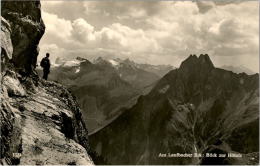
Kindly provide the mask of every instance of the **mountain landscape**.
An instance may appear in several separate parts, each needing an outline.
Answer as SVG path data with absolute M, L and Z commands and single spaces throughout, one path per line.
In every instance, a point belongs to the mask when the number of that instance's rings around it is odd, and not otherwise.
M 80 105 L 83 111 L 83 116 L 90 132 L 100 129 L 121 114 L 123 108 L 128 108 L 135 104 L 138 97 L 142 94 L 148 93 L 155 83 L 160 79 L 161 74 L 173 67 L 167 66 L 155 66 L 146 64 L 144 68 L 142 64 L 138 64 L 128 59 L 124 60 L 118 59 L 105 59 L 100 57 L 91 62 L 89 60 L 79 57 L 75 59 L 69 61 L 60 58 L 56 59 L 54 67 L 51 70 L 49 77 L 50 80 L 56 81 L 66 85 L 77 98 Z M 41 75 L 41 71 L 39 68 L 38 71 Z
M 90 146 L 110 164 L 208 164 L 250 164 L 259 162 L 258 154 L 259 114 L 258 110 L 259 100 L 259 74 L 249 75 L 244 73 L 238 74 L 218 68 L 215 68 L 208 55 L 192 55 L 180 64 L 180 68 L 173 70 L 168 73 L 161 79 L 157 83 L 149 93 L 138 98 L 138 102 L 131 108 L 126 110 L 116 119 L 104 128 L 90 135 Z M 209 158 L 205 157 L 197 158 L 167 158 L 159 157 L 159 153 L 200 153 L 204 154 L 211 152 L 226 154 L 231 153 L 238 153 L 243 154 L 241 158 Z
M 42 68 L 38 67 L 37 62 L 39 51 L 39 42 L 45 32 L 45 25 L 42 19 L 41 5 L 40 1 L 2 1 L 1 6 L 1 82 L 0 96 L 1 104 L 0 110 L 1 142 L 0 165 L 145 165 L 259 165 L 259 74 L 252 72 L 248 67 L 227 65 L 219 68 L 215 66 L 209 54 L 191 55 L 181 62 L 180 67 L 176 68 L 170 65 L 156 65 L 139 63 L 131 59 L 109 58 L 101 57 L 91 60 L 81 57 L 69 60 L 58 57 L 52 65 L 48 80 L 42 79 Z M 106 40 L 119 36 L 110 31 Z M 93 27 L 80 22 L 95 35 Z M 140 33 L 146 39 L 141 29 L 134 33 L 134 39 Z M 100 35 L 110 29 L 106 28 Z M 75 20 L 73 27 L 77 24 Z

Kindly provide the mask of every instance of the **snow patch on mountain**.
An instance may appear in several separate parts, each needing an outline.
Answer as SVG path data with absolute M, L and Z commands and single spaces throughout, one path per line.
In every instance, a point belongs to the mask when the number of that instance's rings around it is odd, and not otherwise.
M 75 72 L 76 73 L 80 72 L 80 67 L 78 67 Z
M 81 62 L 81 61 L 76 60 L 72 60 L 70 61 L 66 61 L 64 64 L 64 66 L 70 66 L 68 67 L 75 66 L 79 66 Z
M 120 64 L 116 61 L 111 59 L 112 60 L 107 60 L 114 66 L 118 66 Z

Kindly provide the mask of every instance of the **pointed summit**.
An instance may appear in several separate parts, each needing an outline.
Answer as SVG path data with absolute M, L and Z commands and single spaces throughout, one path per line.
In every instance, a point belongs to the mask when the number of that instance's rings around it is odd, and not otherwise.
M 191 54 L 187 59 L 182 62 L 180 68 L 187 68 L 192 69 L 200 67 L 198 68 L 201 68 L 202 67 L 206 69 L 210 69 L 214 68 L 214 66 L 208 55 L 209 54 L 201 54 L 198 58 L 194 53 L 193 55 Z
M 99 57 L 92 62 L 95 64 L 100 64 L 100 65 L 104 64 L 108 64 L 110 62 L 107 62 L 104 58 L 100 57 Z
M 99 58 L 95 59 L 95 61 L 103 61 L 105 60 L 101 57 L 97 57 Z
M 134 62 L 128 58 L 126 58 L 123 62 L 127 64 L 134 64 Z
M 194 53 L 192 56 L 192 53 L 189 57 L 182 62 L 181 67 L 186 66 L 194 65 L 198 62 L 198 58 Z
M 213 67 L 214 69 L 214 66 L 209 56 L 207 55 L 209 54 L 201 54 L 198 59 L 200 64 L 203 65 L 208 65 L 209 67 Z

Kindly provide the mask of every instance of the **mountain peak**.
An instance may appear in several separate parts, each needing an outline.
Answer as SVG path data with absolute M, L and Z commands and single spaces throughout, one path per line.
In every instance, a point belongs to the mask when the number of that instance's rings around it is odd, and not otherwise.
M 95 64 L 106 64 L 110 62 L 107 62 L 104 58 L 100 57 L 99 57 L 92 62 Z
M 187 59 L 182 62 L 180 68 L 188 68 L 193 69 L 195 67 L 200 67 L 207 68 L 211 69 L 215 67 L 214 66 L 208 54 L 200 54 L 200 55 L 198 58 L 196 54 L 191 54 Z
M 94 60 L 98 61 L 102 61 L 105 60 L 101 57 L 99 57 Z
M 134 62 L 128 58 L 124 59 L 126 60 L 123 60 L 124 63 L 129 64 L 135 64 L 135 62 Z
M 78 56 L 77 58 L 76 56 L 76 60 L 83 61 L 89 61 L 85 58 L 83 58 Z
M 198 61 L 202 64 L 206 64 L 205 63 L 213 67 L 214 67 L 214 66 L 209 56 L 207 55 L 209 54 L 201 54 L 198 59 L 200 60 Z

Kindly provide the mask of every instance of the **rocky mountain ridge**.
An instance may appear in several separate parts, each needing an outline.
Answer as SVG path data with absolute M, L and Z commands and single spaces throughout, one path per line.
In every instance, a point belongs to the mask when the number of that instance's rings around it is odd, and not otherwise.
M 83 61 L 86 60 L 94 64 L 107 65 L 109 65 L 115 68 L 115 69 L 119 69 L 120 65 L 122 67 L 127 66 L 133 69 L 134 70 L 140 70 L 157 75 L 157 77 L 161 77 L 165 75 L 169 71 L 174 69 L 174 67 L 170 65 L 157 65 L 145 64 L 137 63 L 127 58 L 128 59 L 113 58 L 109 58 L 99 57 L 95 59 L 92 61 L 90 61 L 85 58 L 79 57 L 74 58 L 76 59 L 68 60 L 59 57 L 57 58 L 56 58 L 54 66 L 58 66 L 61 65 L 65 66 L 69 66 L 69 64 L 73 65 L 74 63 L 74 66 L 78 65 L 79 61 Z M 78 62 L 74 61 L 77 60 Z
M 168 72 L 173 69 L 174 69 L 174 67 L 169 65 L 157 65 L 145 64 L 137 63 L 129 59 L 130 58 L 124 59 L 116 58 L 112 59 L 108 59 L 100 57 L 96 59 L 95 59 L 93 63 L 98 64 L 96 63 L 105 62 L 106 64 L 110 64 L 116 68 L 120 70 L 120 66 L 122 68 L 125 66 L 132 69 L 133 70 L 146 71 L 144 72 L 152 73 L 156 75 L 158 76 L 156 77 L 161 77 L 165 75 Z M 120 74 L 120 71 L 119 72 Z
M 257 73 L 255 72 L 254 72 L 250 69 L 246 67 L 241 65 L 239 66 L 234 66 L 224 65 L 220 67 L 220 68 L 231 71 L 238 74 L 240 73 L 244 73 L 243 72 L 250 75 Z
M 215 68 L 208 55 L 195 56 L 191 55 L 181 64 L 179 69 L 173 70 L 166 74 L 154 87 L 147 95 L 139 97 L 138 102 L 131 108 L 124 111 L 119 117 L 106 127 L 90 136 L 90 146 L 94 149 L 110 164 L 218 164 L 255 164 L 259 162 L 258 135 L 259 131 L 259 75 L 238 74 L 218 68 Z M 208 158 L 204 157 L 198 158 L 185 158 L 159 157 L 159 153 L 200 153 L 205 154 L 210 152 L 220 154 L 237 153 L 242 154 L 242 158 Z M 113 140 L 103 139 L 113 136 Z

